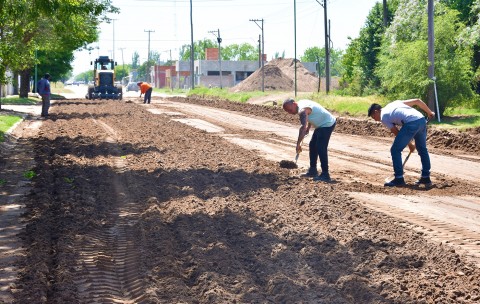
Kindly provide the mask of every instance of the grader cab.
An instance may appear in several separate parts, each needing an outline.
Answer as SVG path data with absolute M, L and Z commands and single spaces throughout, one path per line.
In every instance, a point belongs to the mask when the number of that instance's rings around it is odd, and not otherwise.
M 87 99 L 116 99 L 121 100 L 123 93 L 122 85 L 116 83 L 115 69 L 116 63 L 107 56 L 101 56 L 90 64 L 93 65 L 93 77 L 94 75 L 93 84 L 88 84 L 88 92 L 86 96 Z

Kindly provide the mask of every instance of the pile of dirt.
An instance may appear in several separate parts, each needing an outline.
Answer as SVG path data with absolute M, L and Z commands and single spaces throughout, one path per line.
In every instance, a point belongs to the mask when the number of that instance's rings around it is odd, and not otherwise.
M 295 90 L 295 59 L 290 59 L 278 58 L 270 61 L 264 67 L 264 84 L 265 90 L 276 91 L 290 91 Z M 316 91 L 318 88 L 318 78 L 315 74 L 310 72 L 297 60 L 296 66 L 297 78 L 297 90 L 303 92 Z M 236 86 L 230 89 L 235 92 L 260 90 L 262 83 L 262 70 L 258 69 L 246 79 Z

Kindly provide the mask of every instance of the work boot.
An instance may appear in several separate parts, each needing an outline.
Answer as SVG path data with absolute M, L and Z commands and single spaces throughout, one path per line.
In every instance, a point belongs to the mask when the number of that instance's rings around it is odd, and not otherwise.
M 385 187 L 398 187 L 405 186 L 406 184 L 403 177 L 399 178 L 395 178 L 391 181 L 384 184 Z
M 307 178 L 312 178 L 317 177 L 318 173 L 317 171 L 309 170 L 307 172 L 300 175 L 300 177 Z
M 329 173 L 322 172 L 319 176 L 314 177 L 313 180 L 316 181 L 331 182 L 331 177 L 330 179 Z
M 420 179 L 415 182 L 415 186 L 425 185 L 423 186 L 427 187 L 430 187 L 432 184 L 430 177 L 421 177 Z

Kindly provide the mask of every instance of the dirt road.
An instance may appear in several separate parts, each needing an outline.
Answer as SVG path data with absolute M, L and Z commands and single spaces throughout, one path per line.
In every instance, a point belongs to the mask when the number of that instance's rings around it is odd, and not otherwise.
M 385 189 L 382 182 L 392 172 L 388 152 L 391 139 L 342 133 L 342 126 L 332 136 L 330 154 L 333 183 L 318 183 L 297 177 L 307 167 L 307 152 L 301 154 L 298 170 L 280 169 L 278 161 L 294 159 L 294 142 L 299 127 L 282 116 L 272 120 L 270 108 L 241 106 L 208 107 L 193 103 L 156 97 L 149 106 L 140 104 L 136 97 L 121 101 L 89 101 L 80 99 L 59 101 L 52 106 L 53 120 L 40 121 L 32 117 L 15 130 L 15 149 L 3 150 L 5 158 L 0 177 L 8 181 L 2 188 L 2 215 L 14 215 L 4 207 L 16 204 L 25 215 L 17 227 L 20 239 L 2 229 L 2 239 L 13 242 L 1 246 L 3 265 L 12 264 L 6 259 L 12 255 L 18 261 L 2 275 L 1 299 L 7 303 L 376 303 L 476 303 L 480 301 L 480 201 L 480 161 L 474 152 L 432 149 L 434 187 L 428 190 L 415 188 Z M 31 184 L 21 178 L 14 179 L 4 170 L 16 158 L 26 159 L 34 158 L 10 169 L 19 172 L 31 168 L 37 175 Z M 407 166 L 407 182 L 412 183 L 418 176 L 419 156 L 412 156 Z M 25 197 L 13 195 L 24 184 L 29 186 Z

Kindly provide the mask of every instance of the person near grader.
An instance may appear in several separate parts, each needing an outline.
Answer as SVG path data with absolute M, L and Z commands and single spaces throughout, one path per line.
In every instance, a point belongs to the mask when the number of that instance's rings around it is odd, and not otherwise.
M 300 119 L 301 126 L 299 132 L 296 147 L 296 152 L 299 153 L 302 151 L 301 145 L 304 138 L 309 132 L 310 129 L 313 125 L 314 131 L 309 144 L 309 152 L 310 166 L 308 170 L 302 177 L 311 177 L 316 181 L 330 182 L 331 178 L 329 174 L 328 157 L 328 144 L 336 124 L 336 118 L 329 112 L 319 104 L 311 100 L 304 99 L 297 102 L 293 98 L 288 98 L 283 103 L 283 109 L 290 114 L 298 114 Z M 322 172 L 318 176 L 317 165 L 317 158 L 319 158 Z
M 151 96 L 152 92 L 153 89 L 151 85 L 146 82 L 138 82 L 137 84 L 140 88 L 140 97 L 141 99 L 143 93 L 144 95 L 144 104 L 150 104 L 151 100 Z
M 430 120 L 436 115 L 422 100 L 416 98 L 414 99 L 393 101 L 382 108 L 379 104 L 373 103 L 368 110 L 368 116 L 372 118 L 376 121 L 379 121 L 391 131 L 395 136 L 393 143 L 390 150 L 393 164 L 394 174 L 394 179 L 384 184 L 387 187 L 396 187 L 406 185 L 403 175 L 403 169 L 401 152 L 408 145 L 410 152 L 417 150 L 421 160 L 422 167 L 420 179 L 415 182 L 416 186 L 424 185 L 425 186 L 431 186 L 430 172 L 431 166 L 430 159 L 426 144 L 427 132 L 427 121 L 421 112 L 412 107 L 417 106 L 426 113 Z M 414 144 L 411 140 L 414 139 Z

